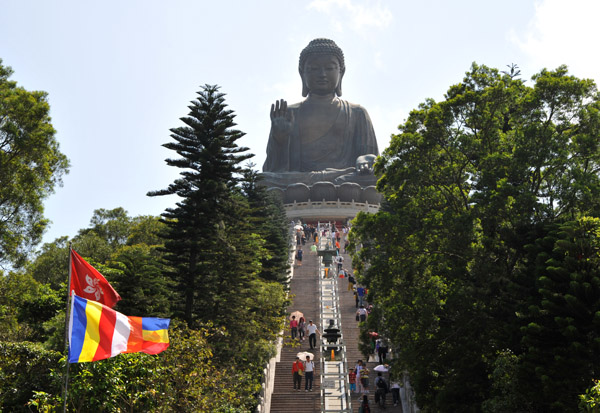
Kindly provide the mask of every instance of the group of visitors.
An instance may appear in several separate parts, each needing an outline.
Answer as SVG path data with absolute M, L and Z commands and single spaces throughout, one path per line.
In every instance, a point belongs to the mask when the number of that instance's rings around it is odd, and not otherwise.
M 296 261 L 298 266 L 302 265 L 302 245 L 306 244 L 306 239 L 313 239 L 314 243 L 311 247 L 311 251 L 315 250 L 319 237 L 325 237 L 332 236 L 337 254 L 334 260 L 336 271 L 339 278 L 348 278 L 348 291 L 354 292 L 356 308 L 356 320 L 361 323 L 366 321 L 372 307 L 366 300 L 368 292 L 364 286 L 358 284 L 351 272 L 343 268 L 344 258 L 341 254 L 346 252 L 348 244 L 347 236 L 348 228 L 342 227 L 341 233 L 334 226 L 325 229 L 320 233 L 315 227 L 305 224 L 302 230 L 297 230 L 297 244 Z M 350 369 L 348 374 L 350 391 L 361 395 L 359 411 L 369 413 L 370 409 L 369 403 L 370 383 L 370 372 L 363 360 L 358 360 L 354 368 Z M 292 366 L 293 384 L 293 389 L 299 392 L 302 388 L 302 378 L 305 377 L 304 391 L 311 391 L 314 378 L 315 365 L 310 356 L 306 355 L 304 360 L 297 356 Z M 304 341 L 307 335 L 311 351 L 317 347 L 317 334 L 321 334 L 317 327 L 311 319 L 307 324 L 303 315 L 298 318 L 292 316 L 290 320 L 290 335 L 292 340 Z M 391 379 L 391 385 L 381 372 L 377 372 L 377 375 L 373 383 L 375 387 L 375 402 L 378 403 L 388 393 L 392 394 L 394 407 L 400 402 L 400 385 Z M 380 337 L 373 340 L 373 349 L 379 359 L 379 364 L 384 364 L 387 358 L 388 348 L 387 341 Z M 344 249 L 341 251 L 340 245 L 344 245 Z
M 318 239 L 318 230 L 314 225 L 310 224 L 301 224 L 299 221 L 296 223 L 292 221 L 292 225 L 295 227 L 296 231 L 295 235 L 296 237 L 296 246 L 305 245 L 311 239 L 315 244 Z
M 289 328 L 290 326 L 290 336 L 292 340 L 298 339 L 301 342 L 303 342 L 305 336 L 308 336 L 309 346 L 311 350 L 317 347 L 316 342 L 317 344 L 316 338 L 317 334 L 321 334 L 313 320 L 309 320 L 308 324 L 305 323 L 305 318 L 301 315 L 298 320 L 294 314 L 290 318 Z
M 356 308 L 357 308 L 356 313 L 356 322 L 365 322 L 368 316 L 372 310 L 372 305 L 366 303 L 366 299 L 367 291 L 365 287 L 359 285 L 358 287 L 354 288 L 354 286 L 352 287 L 354 292 Z
M 369 370 L 362 360 L 358 360 L 356 366 L 350 369 L 348 374 L 350 391 L 356 393 L 363 394 L 361 406 L 366 403 L 368 405 L 369 383 Z M 376 391 L 375 392 L 375 403 L 379 403 L 382 398 L 383 400 L 382 406 L 384 403 L 386 394 L 391 392 L 394 406 L 396 406 L 400 401 L 400 384 L 393 380 L 391 386 L 381 372 L 377 372 L 377 376 L 374 382 Z
M 362 285 L 358 285 L 353 275 L 347 270 L 343 268 L 343 257 L 339 256 L 341 259 L 336 259 L 336 263 L 338 268 L 338 276 L 347 278 L 348 282 L 348 291 L 352 291 L 355 297 L 356 313 L 356 322 L 365 322 L 373 308 L 367 301 L 368 290 Z M 369 399 L 369 370 L 363 360 L 359 360 L 354 368 L 350 368 L 348 376 L 350 391 L 361 394 L 359 412 L 370 412 Z M 378 371 L 374 381 L 375 391 L 375 403 L 385 402 L 385 398 L 386 394 L 391 393 L 394 406 L 397 406 L 400 401 L 400 386 L 398 382 L 393 380 L 387 380 L 382 372 Z M 388 341 L 376 334 L 373 343 L 373 351 L 378 357 L 379 364 L 383 366 L 387 359 L 388 347 Z M 347 241 L 345 242 L 344 254 L 347 246 Z
M 300 391 L 301 387 L 302 377 L 305 377 L 305 391 L 312 391 L 315 367 L 314 362 L 309 354 L 305 354 L 305 360 L 301 360 L 298 355 L 292 366 L 292 371 L 294 387 L 294 390 Z M 301 316 L 297 321 L 296 318 L 293 314 L 290 321 L 290 334 L 292 340 L 298 339 L 300 342 L 304 342 L 304 337 L 307 333 L 310 349 L 316 348 L 316 336 L 321 334 L 316 325 L 310 319 L 307 325 L 303 316 Z
M 299 391 L 301 390 L 302 377 L 305 377 L 305 392 L 312 391 L 312 387 L 313 383 L 315 366 L 309 355 L 305 355 L 305 361 L 301 361 L 299 356 L 297 356 L 295 361 L 292 366 L 292 371 L 294 387 L 294 390 Z

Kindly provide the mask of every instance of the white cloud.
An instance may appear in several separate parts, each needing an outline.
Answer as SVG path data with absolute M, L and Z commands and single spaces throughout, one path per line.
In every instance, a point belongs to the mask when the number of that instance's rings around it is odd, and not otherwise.
M 366 28 L 384 28 L 390 25 L 393 18 L 391 11 L 386 7 L 382 6 L 380 1 L 376 0 L 369 0 L 360 2 L 351 0 L 314 0 L 306 7 L 335 17 L 334 22 L 337 30 L 342 32 L 342 24 L 339 19 L 341 17 L 349 17 L 343 20 L 347 21 L 349 27 L 355 30 L 360 31 Z
M 536 4 L 534 17 L 530 22 L 527 31 L 521 36 L 514 32 L 510 34 L 511 40 L 526 54 L 530 57 L 532 66 L 536 72 L 544 67 L 554 69 L 561 64 L 567 64 L 570 72 L 576 76 L 595 79 L 597 83 L 600 79 L 600 55 L 597 51 L 598 47 L 597 43 L 600 38 L 600 26 L 597 21 L 600 11 L 600 3 L 596 0 L 571 0 L 567 2 L 560 0 L 544 0 Z

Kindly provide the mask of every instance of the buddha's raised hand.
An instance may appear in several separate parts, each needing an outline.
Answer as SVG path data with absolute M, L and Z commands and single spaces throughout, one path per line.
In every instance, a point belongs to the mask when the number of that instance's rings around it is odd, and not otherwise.
M 293 113 L 287 110 L 287 103 L 284 99 L 280 99 L 273 104 L 271 106 L 270 116 L 272 124 L 272 131 L 274 136 L 279 139 L 289 135 L 292 130 L 293 120 Z

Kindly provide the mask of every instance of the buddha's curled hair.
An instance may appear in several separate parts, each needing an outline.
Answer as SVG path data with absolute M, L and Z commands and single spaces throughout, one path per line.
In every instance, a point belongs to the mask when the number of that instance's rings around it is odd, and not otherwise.
M 345 72 L 345 64 L 343 51 L 339 48 L 335 42 L 329 39 L 319 38 L 311 41 L 301 52 L 299 60 L 299 71 L 302 75 L 307 58 L 312 55 L 332 55 L 338 58 L 340 65 L 341 74 Z
M 329 55 L 334 56 L 338 59 L 340 66 L 340 72 L 341 76 L 338 84 L 336 87 L 335 92 L 337 96 L 342 96 L 341 81 L 345 71 L 345 64 L 343 51 L 341 50 L 333 40 L 322 38 L 318 38 L 311 41 L 301 52 L 299 60 L 299 72 L 301 77 L 303 77 L 304 67 L 307 60 L 310 56 L 319 55 Z M 308 88 L 303 80 L 302 94 L 303 98 L 307 96 L 309 92 Z

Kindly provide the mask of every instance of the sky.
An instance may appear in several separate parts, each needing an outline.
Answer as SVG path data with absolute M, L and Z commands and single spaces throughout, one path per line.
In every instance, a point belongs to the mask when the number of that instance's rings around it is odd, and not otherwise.
M 171 141 L 169 129 L 183 125 L 179 118 L 189 115 L 188 106 L 204 84 L 219 85 L 236 117 L 237 128 L 247 134 L 238 143 L 249 148 L 258 169 L 263 165 L 270 126 L 269 111 L 272 102 L 282 98 L 291 103 L 302 101 L 298 62 L 300 52 L 313 38 L 332 38 L 343 50 L 347 67 L 343 82 L 343 99 L 362 105 L 371 116 L 381 152 L 410 112 L 427 99 L 442 100 L 449 87 L 461 81 L 473 62 L 507 71 L 507 65 L 517 64 L 525 80 L 544 68 L 553 69 L 565 63 L 572 75 L 600 82 L 600 55 L 598 51 L 600 2 L 595 0 L 515 0 L 493 1 L 471 0 L 296 0 L 216 1 L 194 0 L 114 0 L 92 1 L 66 0 L 0 0 L 0 58 L 15 71 L 11 79 L 26 89 L 48 91 L 52 121 L 61 150 L 72 164 L 60 187 L 45 202 L 45 216 L 52 221 L 43 241 L 48 243 L 61 236 L 73 237 L 81 229 L 88 228 L 94 209 L 124 207 L 130 216 L 159 215 L 178 200 L 175 196 L 147 198 L 146 192 L 165 188 L 178 177 L 179 169 L 167 166 L 164 159 L 178 156 L 160 145 Z

